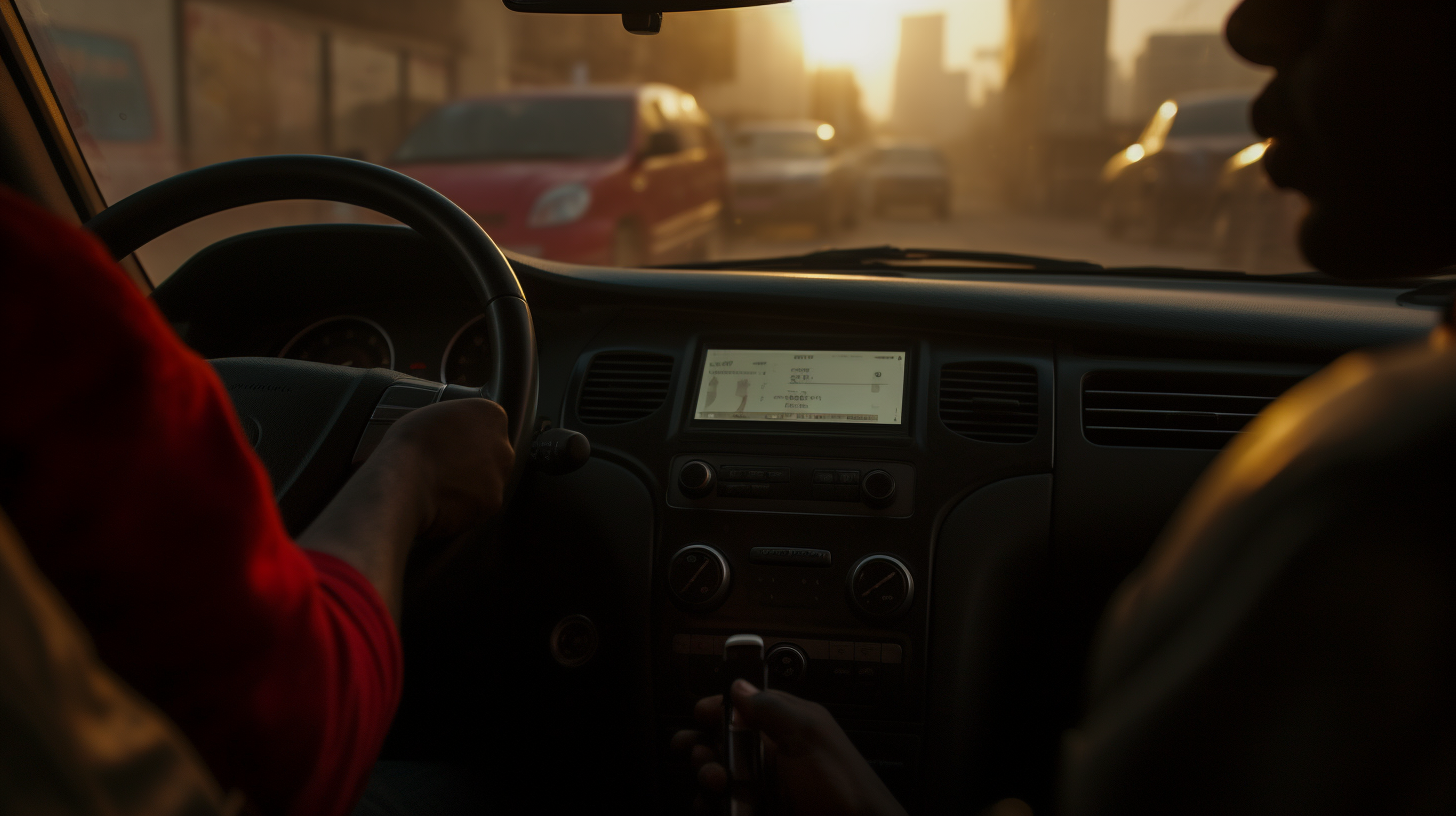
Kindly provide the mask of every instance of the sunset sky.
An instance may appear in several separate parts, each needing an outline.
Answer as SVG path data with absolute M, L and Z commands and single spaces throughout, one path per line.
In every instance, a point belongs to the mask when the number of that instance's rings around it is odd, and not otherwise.
M 946 60 L 949 69 L 971 69 L 973 98 L 979 98 L 986 88 L 1000 85 L 1000 49 L 1005 36 L 1007 0 L 794 0 L 804 37 L 806 58 L 812 66 L 847 65 L 855 68 L 865 92 L 867 106 L 874 117 L 888 116 L 899 41 L 899 19 L 906 15 L 944 13 L 947 17 Z M 1130 70 L 1149 33 L 1217 31 L 1237 0 L 1113 0 L 1109 50 L 1125 72 Z

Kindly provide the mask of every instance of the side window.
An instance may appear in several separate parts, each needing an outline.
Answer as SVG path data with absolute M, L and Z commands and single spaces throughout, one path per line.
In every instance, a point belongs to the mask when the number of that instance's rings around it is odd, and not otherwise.
M 682 150 L 690 150 L 707 147 L 709 143 L 702 127 L 694 122 L 684 121 L 677 129 Z
M 84 117 L 86 128 L 96 140 L 106 142 L 142 142 L 151 140 L 156 134 L 156 125 L 145 77 L 134 46 L 125 39 L 73 29 L 53 28 L 50 34 L 73 85 L 77 103 Z
M 683 149 L 682 134 L 662 104 L 661 98 L 647 98 L 640 107 L 644 133 L 643 150 L 645 156 L 656 156 L 671 155 L 679 152 Z

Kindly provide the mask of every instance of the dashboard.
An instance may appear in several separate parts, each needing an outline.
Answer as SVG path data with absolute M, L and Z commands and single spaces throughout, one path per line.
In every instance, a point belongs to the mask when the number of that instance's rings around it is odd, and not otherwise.
M 588 466 L 563 477 L 528 475 L 499 534 L 504 545 L 443 580 L 404 621 L 412 675 L 389 751 L 406 758 L 464 749 L 500 712 L 480 698 L 507 661 L 526 708 L 556 712 L 560 730 L 537 727 L 543 749 L 564 734 L 607 757 L 598 788 L 644 784 L 667 803 L 690 795 L 661 757 L 668 733 L 688 723 L 693 700 L 714 692 L 724 639 L 743 632 L 764 637 L 772 684 L 826 704 L 902 800 L 931 811 L 1012 796 L 1047 805 L 1060 732 L 1076 719 L 1085 660 L 1102 605 L 1148 549 L 1175 506 L 1213 456 L 1264 404 L 1344 351 L 1419 339 L 1437 323 L 1439 308 L 1401 302 L 1402 289 L 1248 281 L 980 272 L 949 278 L 591 268 L 512 257 L 533 311 L 539 349 L 541 421 L 587 434 L 594 450 Z M 156 301 L 189 343 L 206 357 L 260 355 L 388 367 L 434 381 L 479 382 L 490 338 L 461 276 L 423 240 L 400 228 L 337 225 L 265 231 L 222 242 L 197 255 L 156 293 Z

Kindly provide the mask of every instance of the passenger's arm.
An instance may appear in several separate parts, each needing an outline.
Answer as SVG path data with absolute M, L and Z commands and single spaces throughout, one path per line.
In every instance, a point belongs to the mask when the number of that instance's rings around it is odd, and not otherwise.
M 494 515 L 501 507 L 504 485 L 512 466 L 513 453 L 506 436 L 506 414 L 499 405 L 483 399 L 452 400 L 417 410 L 397 421 L 369 459 L 297 541 L 302 547 L 334 555 L 359 570 L 375 586 L 395 617 L 399 617 L 404 566 L 412 544 L 418 538 L 444 540 Z

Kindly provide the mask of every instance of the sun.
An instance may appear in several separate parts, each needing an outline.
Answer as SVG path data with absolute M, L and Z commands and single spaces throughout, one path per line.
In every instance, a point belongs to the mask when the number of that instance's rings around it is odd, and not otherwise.
M 898 45 L 900 4 L 883 0 L 797 0 L 792 4 L 799 16 L 806 61 L 813 67 L 844 66 L 855 68 L 861 75 L 869 71 L 882 71 L 894 58 Z

